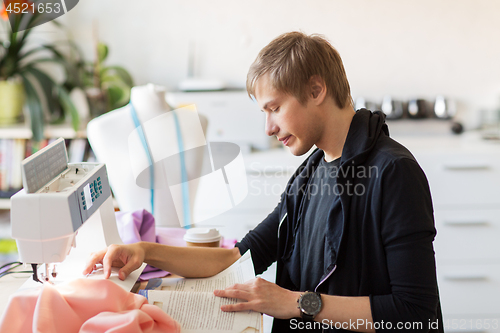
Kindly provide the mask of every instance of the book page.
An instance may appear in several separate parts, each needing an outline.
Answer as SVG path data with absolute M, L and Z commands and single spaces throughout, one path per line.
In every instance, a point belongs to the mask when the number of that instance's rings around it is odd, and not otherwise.
M 196 332 L 260 332 L 262 314 L 253 311 L 235 312 L 224 312 L 220 310 L 221 305 L 234 304 L 241 301 L 234 299 L 217 297 L 212 294 L 215 289 L 224 289 L 236 283 L 245 283 L 255 277 L 254 269 L 250 251 L 247 251 L 241 258 L 225 270 L 213 277 L 197 279 L 173 278 L 162 279 L 161 285 L 155 286 L 153 290 L 142 290 L 138 292 L 147 297 L 150 304 L 154 304 L 160 307 L 175 320 L 181 324 L 181 332 L 189 333 Z
M 236 299 L 223 298 L 214 296 L 212 292 L 191 292 L 150 290 L 148 293 L 148 302 L 158 306 L 175 320 L 181 324 L 181 333 L 208 332 L 242 332 L 248 328 L 259 330 L 261 313 L 251 311 L 237 312 L 224 312 L 219 309 L 223 305 L 237 303 Z

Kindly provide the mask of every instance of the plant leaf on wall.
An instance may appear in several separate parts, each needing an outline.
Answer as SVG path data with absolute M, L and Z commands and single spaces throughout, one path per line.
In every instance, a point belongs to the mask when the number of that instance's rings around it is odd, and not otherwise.
M 43 92 L 44 93 L 45 101 L 49 110 L 55 110 L 55 105 L 53 97 L 54 89 L 54 82 L 44 73 L 39 70 L 33 66 L 27 66 L 24 70 L 28 73 L 35 77 L 38 81 Z
M 129 73 L 123 67 L 119 66 L 108 66 L 102 69 L 101 70 L 101 75 L 106 75 L 106 72 L 114 72 L 114 74 L 120 77 L 123 82 L 127 85 L 131 87 L 134 85 L 133 80 Z
M 98 62 L 101 63 L 107 58 L 108 54 L 108 48 L 106 44 L 102 43 L 98 43 L 97 48 Z
M 73 129 L 76 131 L 78 130 L 80 122 L 78 111 L 75 106 L 72 100 L 71 99 L 69 94 L 65 88 L 61 86 L 56 86 L 56 90 L 59 97 L 59 100 L 63 109 L 65 114 L 71 116 L 72 124 Z
M 73 130 L 77 131 L 80 123 L 78 111 L 71 100 L 69 94 L 65 88 L 57 84 L 50 76 L 36 68 L 32 66 L 26 69 L 26 70 L 38 80 L 44 92 L 47 103 L 47 107 L 53 110 L 56 108 L 54 96 L 61 106 L 65 115 L 71 117 Z
M 30 117 L 31 127 L 33 134 L 33 139 L 36 141 L 40 141 L 44 138 L 43 127 L 44 119 L 40 100 L 36 91 L 31 82 L 27 78 L 26 76 L 22 76 L 23 82 L 25 88 L 26 96 L 26 102 L 27 106 L 30 111 Z

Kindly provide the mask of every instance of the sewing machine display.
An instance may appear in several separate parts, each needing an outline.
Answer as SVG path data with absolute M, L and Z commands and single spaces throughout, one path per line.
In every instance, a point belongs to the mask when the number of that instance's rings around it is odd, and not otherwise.
M 16 241 L 21 262 L 27 264 L 33 264 L 33 280 L 49 282 L 55 279 L 59 273 L 54 264 L 63 262 L 78 239 L 76 236 L 79 230 L 95 213 L 99 212 L 101 222 L 104 235 L 105 246 L 115 243 L 122 243 L 117 231 L 113 203 L 105 165 L 100 163 L 79 163 L 69 164 L 64 139 L 60 138 L 48 146 L 26 159 L 22 163 L 23 184 L 24 188 L 11 198 L 11 230 L 12 236 Z M 90 246 L 91 241 L 85 242 L 78 247 L 85 247 Z M 44 266 L 40 274 L 37 273 L 39 264 Z

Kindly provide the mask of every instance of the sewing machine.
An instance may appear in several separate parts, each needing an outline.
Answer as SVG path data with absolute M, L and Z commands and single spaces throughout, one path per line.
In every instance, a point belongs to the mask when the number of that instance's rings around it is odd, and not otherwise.
M 77 163 L 69 164 L 64 139 L 61 138 L 21 162 L 24 188 L 11 198 L 11 235 L 16 241 L 21 263 L 32 264 L 33 270 L 33 280 L 40 282 L 50 282 L 56 280 L 59 272 L 54 264 L 64 262 L 72 247 L 76 246 L 75 241 L 80 241 L 79 247 L 85 248 L 79 260 L 87 260 L 90 250 L 95 251 L 111 244 L 122 244 L 121 239 L 118 234 L 111 193 L 105 165 L 100 163 Z M 102 226 L 101 230 L 94 229 L 88 233 L 85 240 L 79 240 L 76 236 L 79 230 L 83 229 L 86 222 L 98 212 Z M 91 248 L 95 238 L 99 239 L 99 233 L 104 234 L 103 241 Z M 38 275 L 37 268 L 41 263 L 44 267 Z

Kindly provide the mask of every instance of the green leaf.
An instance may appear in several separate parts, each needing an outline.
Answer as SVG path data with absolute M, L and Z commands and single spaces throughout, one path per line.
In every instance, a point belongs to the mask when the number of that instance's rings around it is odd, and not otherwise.
M 98 59 L 99 63 L 103 63 L 106 58 L 107 58 L 108 54 L 108 48 L 106 44 L 99 42 L 97 46 Z
M 47 49 L 43 46 L 39 46 L 41 47 L 36 47 L 32 49 L 28 50 L 30 51 L 24 52 L 21 56 L 20 54 L 19 61 L 20 61 L 26 58 L 31 55 L 41 51 L 46 50 Z
M 75 131 L 79 130 L 80 121 L 78 112 L 69 95 L 69 94 L 65 88 L 60 86 L 56 87 L 58 94 L 60 103 L 64 110 L 66 115 L 70 115 L 71 116 L 72 126 Z
M 37 20 L 38 20 L 44 17 L 44 15 L 43 15 L 37 11 L 35 11 L 34 14 L 31 15 L 28 22 L 27 27 L 30 28 L 26 30 L 30 30 L 35 27 Z M 39 1 L 35 1 L 33 2 L 37 2 Z
M 130 87 L 124 83 L 120 77 L 116 75 L 108 76 L 103 81 L 102 87 L 107 92 L 110 99 L 110 105 L 111 109 L 113 109 L 122 106 L 128 102 L 130 98 Z
M 107 92 L 109 100 L 109 104 L 111 108 L 111 109 L 115 109 L 120 102 L 121 101 L 125 98 L 125 91 L 119 87 L 116 86 L 112 86 L 107 89 Z
M 30 116 L 31 128 L 33 135 L 33 139 L 38 142 L 44 138 L 44 121 L 43 112 L 41 106 L 40 100 L 35 89 L 29 79 L 23 75 L 22 77 L 26 94 L 26 103 L 30 112 Z
M 53 113 L 55 109 L 54 96 L 54 88 L 57 84 L 47 74 L 34 67 L 26 67 L 26 72 L 30 73 L 38 82 L 44 93 L 44 97 L 46 101 L 49 113 Z
M 105 75 L 100 77 L 102 85 L 117 84 L 128 87 L 128 85 L 123 81 L 121 77 L 115 74 L 109 73 L 108 75 L 108 73 Z
M 42 47 L 49 50 L 59 59 L 65 59 L 64 55 L 52 45 L 43 45 Z
M 84 88 L 83 80 L 84 82 L 85 63 L 83 60 L 83 55 L 79 48 L 73 41 L 69 40 L 64 41 L 56 42 L 51 45 L 44 45 L 43 47 L 51 51 L 54 57 L 60 60 L 60 64 L 64 66 L 66 76 L 66 80 L 64 84 L 66 86 L 71 90 L 72 88 L 77 87 Z M 65 48 L 69 48 L 68 54 L 64 54 L 57 49 L 58 44 Z
M 55 58 L 37 58 L 39 59 L 35 59 L 27 63 L 22 65 L 19 69 L 20 72 L 27 68 L 35 66 L 36 64 L 48 62 L 51 63 L 55 63 L 64 65 L 64 60 L 59 59 Z
M 115 74 L 120 77 L 123 82 L 130 87 L 130 88 L 134 86 L 133 80 L 130 74 L 123 67 L 117 66 L 107 66 L 109 67 L 104 67 L 101 71 L 101 77 L 109 72 Z
M 57 20 L 52 20 L 51 22 L 59 28 L 64 28 L 65 26 Z
M 17 38 L 17 32 L 19 29 L 21 21 L 22 16 L 20 15 L 15 15 L 14 24 L 14 28 L 13 26 L 12 31 L 17 31 L 11 35 L 16 35 L 15 38 Z
M 66 115 L 71 117 L 72 125 L 76 132 L 79 129 L 80 121 L 78 112 L 69 95 L 68 91 L 63 87 L 59 85 L 49 76 L 45 73 L 33 67 L 26 68 L 24 73 L 29 73 L 37 80 L 43 91 L 49 108 L 49 111 L 53 112 L 55 108 L 55 103 L 53 93 L 55 89 L 55 91 L 59 102 L 65 114 Z M 38 95 L 37 97 L 40 104 L 40 99 Z

